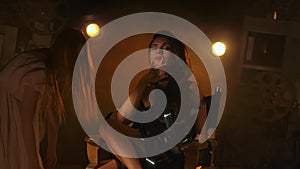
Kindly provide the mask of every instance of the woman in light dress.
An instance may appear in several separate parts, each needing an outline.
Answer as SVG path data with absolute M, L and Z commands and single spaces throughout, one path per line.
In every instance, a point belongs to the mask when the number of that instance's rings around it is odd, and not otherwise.
M 17 56 L 1 69 L 0 74 L 0 165 L 2 169 L 54 169 L 57 161 L 56 148 L 58 128 L 63 119 L 64 107 L 62 96 L 62 92 L 68 92 L 64 89 L 70 89 L 72 73 L 78 54 L 85 42 L 85 38 L 80 31 L 72 29 L 66 29 L 58 35 L 53 45 L 50 49 L 40 49 L 25 52 Z M 47 145 L 45 158 L 41 159 L 39 146 L 41 141 L 47 134 Z

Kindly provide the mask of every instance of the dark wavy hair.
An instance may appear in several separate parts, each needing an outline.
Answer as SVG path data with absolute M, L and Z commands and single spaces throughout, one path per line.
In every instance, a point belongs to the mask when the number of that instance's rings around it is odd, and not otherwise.
M 166 38 L 169 40 L 171 48 L 171 52 L 175 54 L 182 60 L 187 64 L 190 66 L 189 58 L 188 58 L 186 46 L 179 40 L 170 32 L 165 30 L 163 30 L 154 34 L 154 35 L 149 45 L 149 49 L 150 49 L 152 44 L 154 40 L 161 37 Z

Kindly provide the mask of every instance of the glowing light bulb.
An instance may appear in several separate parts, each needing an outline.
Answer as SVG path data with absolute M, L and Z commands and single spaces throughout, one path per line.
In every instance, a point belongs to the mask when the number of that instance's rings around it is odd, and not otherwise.
M 89 24 L 86 28 L 86 32 L 88 36 L 93 37 L 97 36 L 99 34 L 100 30 L 99 26 L 97 24 L 93 23 Z
M 216 56 L 220 56 L 224 55 L 224 54 L 226 51 L 226 47 L 224 43 L 220 42 L 215 42 L 212 46 L 212 53 Z

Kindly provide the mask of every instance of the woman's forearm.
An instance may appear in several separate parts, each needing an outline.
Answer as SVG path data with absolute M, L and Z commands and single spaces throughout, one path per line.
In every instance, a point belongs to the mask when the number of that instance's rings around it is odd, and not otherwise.
M 47 113 L 47 125 L 48 141 L 48 149 L 52 149 L 56 151 L 57 140 L 58 134 L 59 125 L 60 125 L 58 121 L 59 121 L 55 113 L 56 112 L 51 111 Z
M 47 139 L 48 143 L 47 144 L 47 148 L 46 155 L 44 161 L 44 168 L 47 169 L 54 169 L 56 165 L 57 161 L 57 141 L 58 137 L 59 121 L 55 112 L 56 111 L 48 111 L 47 116 Z
M 38 161 L 36 145 L 36 139 L 33 126 L 33 122 L 34 116 L 36 112 L 36 107 L 37 103 L 38 93 L 28 86 L 25 86 L 24 91 L 22 106 L 21 118 L 22 122 L 23 130 L 23 135 L 25 146 L 26 151 L 29 159 L 28 158 L 29 164 L 29 168 L 37 169 L 39 165 L 38 166 Z

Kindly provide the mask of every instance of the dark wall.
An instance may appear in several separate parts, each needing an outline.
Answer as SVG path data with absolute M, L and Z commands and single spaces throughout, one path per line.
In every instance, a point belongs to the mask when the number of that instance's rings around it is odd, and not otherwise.
M 138 12 L 152 11 L 163 12 L 173 14 L 183 18 L 198 26 L 208 37 L 212 41 L 222 41 L 226 43 L 227 47 L 227 52 L 221 58 L 226 74 L 228 88 L 227 100 L 225 110 L 220 123 L 217 129 L 217 138 L 219 142 L 216 159 L 216 165 L 223 166 L 239 166 L 243 168 L 270 168 L 275 162 L 288 160 L 292 164 L 295 160 L 293 154 L 294 149 L 293 144 L 293 132 L 299 129 L 299 112 L 291 110 L 279 119 L 268 118 L 268 113 L 274 113 L 274 109 L 270 109 L 265 112 L 261 112 L 262 104 L 265 100 L 261 99 L 262 88 L 267 89 L 263 84 L 254 85 L 241 84 L 240 77 L 242 70 L 241 66 L 243 57 L 242 53 L 244 40 L 242 37 L 244 30 L 243 24 L 245 16 L 253 16 L 268 19 L 272 19 L 274 9 L 278 11 L 278 20 L 298 23 L 300 20 L 300 1 L 290 0 L 286 1 L 278 0 L 245 0 L 241 1 L 237 0 L 201 0 L 195 1 L 191 0 L 185 1 L 159 1 L 155 0 L 149 1 L 95 1 L 68 1 L 70 13 L 68 23 L 80 25 L 85 15 L 96 14 L 98 20 L 101 26 L 122 16 Z M 79 159 L 85 160 L 82 142 L 84 134 L 79 125 L 73 113 L 67 120 L 61 131 L 61 139 L 59 143 L 63 151 L 58 152 L 68 154 L 73 154 L 72 158 L 67 158 L 60 154 L 59 157 L 63 162 L 72 163 L 78 163 Z M 19 42 L 17 44 L 17 52 L 24 43 L 29 43 L 31 36 L 30 30 L 25 26 L 19 16 L 15 2 L 11 1 L 5 1 L 0 4 L 1 11 L 0 16 L 1 20 L 1 24 L 13 25 L 19 28 Z M 110 83 L 104 83 L 101 90 L 97 90 L 98 96 L 104 100 L 103 104 L 103 108 L 106 112 L 110 111 L 113 107 L 112 103 L 107 100 L 108 95 L 104 93 Z M 293 84 L 296 88 L 291 91 L 299 96 L 299 79 L 293 79 Z M 245 79 L 254 78 L 249 75 L 243 75 Z M 299 58 L 299 54 L 293 52 L 291 55 Z M 112 70 L 107 70 L 106 75 L 113 74 Z M 138 49 L 143 44 L 135 44 Z M 280 109 L 277 114 L 284 114 Z M 261 82 L 262 78 L 255 81 Z M 79 153 L 74 153 L 74 149 Z M 272 88 L 277 85 L 271 85 Z M 291 88 L 285 88 L 286 91 Z

